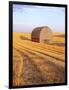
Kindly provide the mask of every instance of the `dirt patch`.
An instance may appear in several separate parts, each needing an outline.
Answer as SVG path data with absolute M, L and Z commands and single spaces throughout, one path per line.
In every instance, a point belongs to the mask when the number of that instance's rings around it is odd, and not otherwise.
M 61 35 L 54 35 L 54 37 L 60 37 L 64 38 L 66 36 L 63 34 Z
M 53 43 L 53 45 L 61 46 L 65 46 L 65 43 Z

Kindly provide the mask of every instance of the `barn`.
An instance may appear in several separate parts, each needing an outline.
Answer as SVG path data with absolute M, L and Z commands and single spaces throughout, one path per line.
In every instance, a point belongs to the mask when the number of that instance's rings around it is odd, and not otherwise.
M 47 26 L 42 26 L 44 27 L 37 27 L 34 29 L 33 30 L 31 34 L 31 40 L 35 42 L 46 43 L 51 43 L 52 42 L 53 34 L 52 30 Z

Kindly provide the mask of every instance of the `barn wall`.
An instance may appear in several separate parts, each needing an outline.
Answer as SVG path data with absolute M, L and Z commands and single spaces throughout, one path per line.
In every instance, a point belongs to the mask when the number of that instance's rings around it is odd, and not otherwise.
M 53 40 L 52 39 L 53 34 L 51 29 L 47 27 L 44 27 L 41 31 L 40 38 L 40 42 L 45 43 L 47 43 Z

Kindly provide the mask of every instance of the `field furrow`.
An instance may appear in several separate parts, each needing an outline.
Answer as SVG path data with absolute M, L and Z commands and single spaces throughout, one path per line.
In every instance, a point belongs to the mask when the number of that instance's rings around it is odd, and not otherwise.
M 19 44 L 21 43 L 16 43 L 16 47 L 20 47 L 22 50 L 22 48 L 26 48 L 26 49 L 30 50 L 35 53 L 35 52 L 38 53 L 49 56 L 53 58 L 57 59 L 61 61 L 64 61 L 65 59 L 65 58 L 64 54 L 62 54 L 58 55 L 58 54 L 47 51 L 41 50 L 37 48 L 32 47 L 24 45 Z

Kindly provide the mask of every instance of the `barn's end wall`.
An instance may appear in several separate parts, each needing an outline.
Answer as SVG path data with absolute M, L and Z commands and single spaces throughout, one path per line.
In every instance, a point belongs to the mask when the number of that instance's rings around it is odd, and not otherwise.
M 52 30 L 48 27 L 44 27 L 41 31 L 40 38 L 40 42 L 47 43 L 51 43 L 53 38 L 53 34 Z

